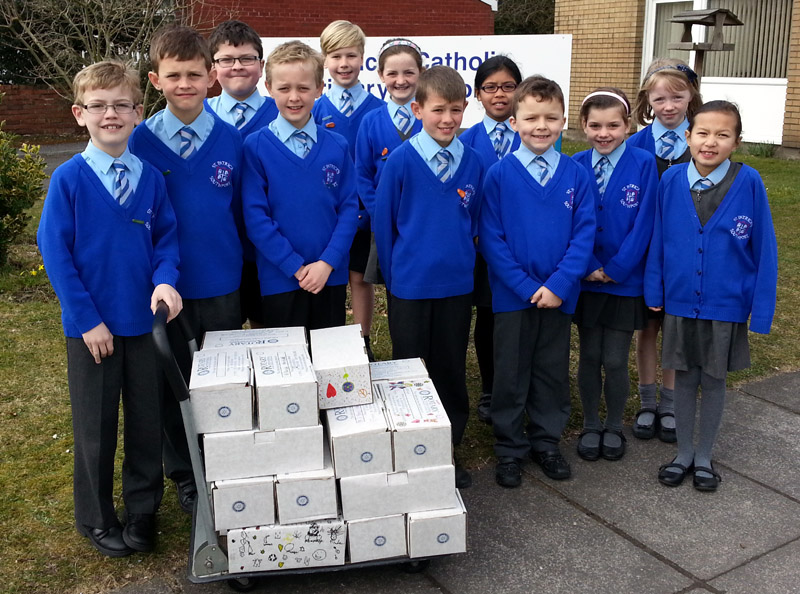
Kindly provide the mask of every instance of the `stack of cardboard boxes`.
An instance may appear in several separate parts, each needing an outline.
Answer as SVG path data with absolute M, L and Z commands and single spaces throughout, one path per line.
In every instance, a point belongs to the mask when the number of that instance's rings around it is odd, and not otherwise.
M 312 365 L 302 327 L 207 333 L 202 350 L 195 354 L 190 382 L 191 408 L 202 439 L 206 478 L 210 482 L 215 529 L 227 537 L 230 573 L 293 569 L 406 557 L 419 558 L 465 551 L 466 513 L 455 485 L 449 420 L 420 359 L 368 363 L 359 325 L 311 331 Z

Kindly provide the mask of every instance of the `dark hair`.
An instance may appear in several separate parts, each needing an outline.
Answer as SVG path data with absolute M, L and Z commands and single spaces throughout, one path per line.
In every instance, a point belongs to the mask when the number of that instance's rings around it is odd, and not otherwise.
M 614 108 L 619 108 L 626 121 L 630 116 L 631 106 L 626 94 L 621 89 L 614 87 L 600 87 L 591 92 L 584 101 L 581 106 L 579 114 L 580 121 L 583 123 L 587 121 L 589 113 L 593 108 L 601 109 Z M 609 93 L 607 94 L 599 94 L 591 96 L 596 93 Z M 618 96 L 619 98 L 608 95 L 610 94 Z
M 441 65 L 437 65 L 430 68 L 421 73 L 418 82 L 416 94 L 416 102 L 421 106 L 434 94 L 438 95 L 447 102 L 460 101 L 466 101 L 466 87 L 463 80 L 456 70 L 450 67 Z
M 476 71 L 475 78 L 475 92 L 476 94 L 487 78 L 493 74 L 504 70 L 508 71 L 517 84 L 521 83 L 522 76 L 517 64 L 507 56 L 503 55 L 496 55 L 482 62 Z
M 173 58 L 179 61 L 187 61 L 197 59 L 203 59 L 208 70 L 210 70 L 212 63 L 207 41 L 195 29 L 181 25 L 171 24 L 161 28 L 155 33 L 150 45 L 150 59 L 153 72 L 158 72 L 160 61 L 166 58 Z
M 690 117 L 688 131 L 692 131 L 697 116 L 703 113 L 709 113 L 714 112 L 725 113 L 733 116 L 736 120 L 735 133 L 737 138 L 741 137 L 742 129 L 742 119 L 737 105 L 731 102 L 723 100 L 713 100 L 704 104 Z
M 540 75 L 535 75 L 524 79 L 516 89 L 513 100 L 513 108 L 512 113 L 516 115 L 519 103 L 525 98 L 529 96 L 534 97 L 537 101 L 541 102 L 553 100 L 559 102 L 562 108 L 562 114 L 565 107 L 564 97 L 560 86 L 554 81 Z
M 208 39 L 208 43 L 212 59 L 221 45 L 227 43 L 236 47 L 249 44 L 257 51 L 259 59 L 263 59 L 263 45 L 260 37 L 256 31 L 249 25 L 241 21 L 235 20 L 228 20 L 217 26 Z
M 405 53 L 411 56 L 415 61 L 421 73 L 424 69 L 421 52 L 416 44 L 410 40 L 403 38 L 393 38 L 386 41 L 379 52 L 378 61 L 378 73 L 382 73 L 384 69 L 387 58 L 394 55 Z

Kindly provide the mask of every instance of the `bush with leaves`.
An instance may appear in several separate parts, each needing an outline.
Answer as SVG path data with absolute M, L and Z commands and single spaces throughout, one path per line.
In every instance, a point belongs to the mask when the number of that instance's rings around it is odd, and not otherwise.
M 23 144 L 21 148 L 16 148 L 16 136 L 2 130 L 4 122 L 0 122 L 0 267 L 6 266 L 9 246 L 23 233 L 30 218 L 27 212 L 43 195 L 42 183 L 44 179 L 45 161 L 39 154 L 39 147 Z

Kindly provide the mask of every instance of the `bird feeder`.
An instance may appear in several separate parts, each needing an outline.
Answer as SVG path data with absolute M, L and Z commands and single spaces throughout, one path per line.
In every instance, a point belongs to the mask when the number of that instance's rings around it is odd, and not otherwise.
M 734 14 L 730 10 L 718 8 L 713 9 L 684 11 L 676 14 L 669 21 L 682 24 L 684 28 L 680 42 L 669 43 L 666 48 L 676 50 L 695 51 L 695 59 L 694 70 L 700 78 L 703 72 L 704 55 L 706 51 L 733 51 L 734 44 L 724 43 L 723 26 L 742 26 L 743 22 Z M 712 28 L 706 36 L 707 42 L 693 42 L 692 37 L 692 25 L 699 25 Z

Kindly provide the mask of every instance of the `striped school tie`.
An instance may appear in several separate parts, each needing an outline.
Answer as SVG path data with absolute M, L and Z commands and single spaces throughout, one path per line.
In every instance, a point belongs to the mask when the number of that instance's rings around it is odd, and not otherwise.
M 436 176 L 442 183 L 447 182 L 451 175 L 451 170 L 452 158 L 450 152 L 442 148 L 436 155 L 437 162 Z
M 701 191 L 706 190 L 710 188 L 715 184 L 708 179 L 704 177 L 696 181 L 692 186 L 692 190 L 697 191 Z
M 354 110 L 352 93 L 348 90 L 344 90 L 342 93 L 340 110 L 343 115 L 347 117 L 351 116 Z
M 598 189 L 601 196 L 603 195 L 605 190 L 606 184 L 606 167 L 609 162 L 608 158 L 603 155 L 594 167 L 594 172 Z
M 539 182 L 541 186 L 545 186 L 550 179 L 550 174 L 548 168 L 546 159 L 541 155 L 534 158 L 534 163 L 540 167 L 539 176 Z
M 301 154 L 297 155 L 304 159 L 309 153 L 311 149 L 309 143 L 310 137 L 306 132 L 302 131 L 298 131 L 293 134 L 293 136 L 299 144 L 299 148 L 301 149 Z
M 493 146 L 498 159 L 502 159 L 506 154 L 510 146 L 510 142 L 506 140 L 505 133 L 508 128 L 504 122 L 500 122 L 495 127 L 493 133 Z
M 125 173 L 127 166 L 119 159 L 115 159 L 112 164 L 112 165 L 116 172 L 116 177 L 114 187 L 114 198 L 121 206 L 127 201 L 133 190 L 131 185 Z
M 660 140 L 661 144 L 659 152 L 659 157 L 666 160 L 673 158 L 673 153 L 675 149 L 675 145 L 678 140 L 678 136 L 673 130 L 669 130 L 663 134 Z
M 413 126 L 411 115 L 406 106 L 401 106 L 397 111 L 395 117 L 395 124 L 398 130 L 403 134 L 407 134 Z
M 244 103 L 240 102 L 234 106 L 234 110 L 236 115 L 234 125 L 237 129 L 241 129 L 246 123 L 245 116 L 248 106 Z
M 192 155 L 195 149 L 194 140 L 195 133 L 189 126 L 185 126 L 179 130 L 181 142 L 180 144 L 179 155 L 181 158 L 185 159 Z

